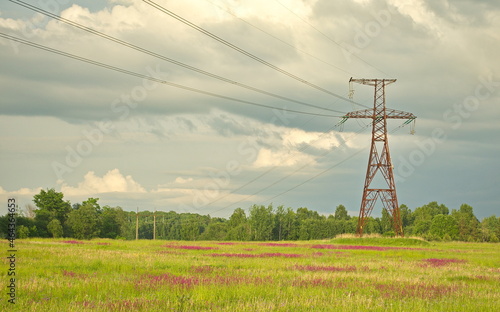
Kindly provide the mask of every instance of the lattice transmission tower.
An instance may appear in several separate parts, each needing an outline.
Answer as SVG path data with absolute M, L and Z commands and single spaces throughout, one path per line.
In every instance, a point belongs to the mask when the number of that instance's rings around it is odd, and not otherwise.
M 351 78 L 349 82 L 350 84 L 350 98 L 353 94 L 352 83 L 357 83 L 374 87 L 374 102 L 373 109 L 368 109 L 351 112 L 344 116 L 343 122 L 351 118 L 367 118 L 372 119 L 372 136 L 371 145 L 359 217 L 357 228 L 357 234 L 361 236 L 363 233 L 364 227 L 378 199 L 380 198 L 384 207 L 388 211 L 392 218 L 393 228 L 396 235 L 403 236 L 403 227 L 397 197 L 392 163 L 389 150 L 387 127 L 387 119 L 407 119 L 405 125 L 413 121 L 417 118 L 411 113 L 386 108 L 385 97 L 385 87 L 390 84 L 396 82 L 396 79 L 355 79 Z M 377 173 L 381 174 L 383 178 L 382 187 L 376 187 L 372 186 Z

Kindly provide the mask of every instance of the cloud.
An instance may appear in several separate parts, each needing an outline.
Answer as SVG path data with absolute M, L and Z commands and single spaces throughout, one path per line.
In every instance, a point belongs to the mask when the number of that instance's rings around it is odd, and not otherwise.
M 21 188 L 17 190 L 13 191 L 8 191 L 4 189 L 4 188 L 0 186 L 0 195 L 3 195 L 4 197 L 13 196 L 11 197 L 22 196 L 32 196 L 39 193 L 40 192 L 42 188 L 41 187 L 32 189 L 28 188 Z
M 182 137 L 190 137 L 197 136 L 228 138 L 249 137 L 256 138 L 265 146 L 282 146 L 295 147 L 304 144 L 308 144 L 320 149 L 328 149 L 340 145 L 347 133 L 309 131 L 289 125 L 278 125 L 265 122 L 244 116 L 215 109 L 211 109 L 208 114 L 179 114 L 163 116 L 139 116 L 130 118 L 124 121 L 118 121 L 113 123 L 114 132 L 125 141 L 144 140 L 152 140 L 152 135 L 158 138 L 175 139 Z
M 483 27 L 491 24 L 500 9 L 500 5 L 498 1 L 492 0 L 467 1 L 431 0 L 424 0 L 425 5 L 443 20 L 445 20 L 451 24 L 462 26 L 466 25 L 469 26 Z
M 190 182 L 194 181 L 193 180 L 193 178 L 186 178 L 188 179 L 181 177 L 177 177 L 175 180 L 176 183 L 183 184 Z
M 307 145 L 317 149 L 328 150 L 333 148 L 338 147 L 346 141 L 347 133 L 339 133 L 334 131 L 322 132 L 313 132 L 295 128 L 290 128 L 283 136 L 283 141 L 291 146 L 298 146 Z
M 434 13 L 427 8 L 424 1 L 422 0 L 413 1 L 411 2 L 399 0 L 393 0 L 392 3 L 397 9 L 400 13 L 409 17 L 410 17 L 415 24 L 426 28 L 439 37 L 442 35 L 442 31 L 439 26 L 438 19 Z
M 39 15 L 7 2 L 0 17 L 0 31 L 84 57 L 188 86 L 278 108 L 272 110 L 193 93 L 118 73 L 0 39 L 0 83 L 2 90 L 0 138 L 3 142 L 0 169 L 5 173 L 0 194 L 32 194 L 39 186 L 59 188 L 74 195 L 71 201 L 98 195 L 103 204 L 114 204 L 133 209 L 145 206 L 176 210 L 180 204 L 191 206 L 196 194 L 201 203 L 214 198 L 212 173 L 225 172 L 227 163 L 238 161 L 242 174 L 231 177 L 231 183 L 217 190 L 222 195 L 245 184 L 273 165 L 279 168 L 225 199 L 242 199 L 282 178 L 284 173 L 310 162 L 303 172 L 276 185 L 277 189 L 290 187 L 339 162 L 370 142 L 369 133 L 354 137 L 362 122 L 346 121 L 346 132 L 328 131 L 339 119 L 306 116 L 284 112 L 283 108 L 319 113 L 324 111 L 268 97 L 173 65 Z M 242 48 L 310 82 L 342 95 L 347 95 L 349 78 L 397 78 L 398 82 L 386 90 L 388 107 L 413 113 L 418 116 L 417 138 L 399 134 L 390 138 L 393 160 L 408 159 L 417 139 L 426 140 L 438 126 L 450 136 L 405 183 L 416 183 L 410 187 L 398 187 L 398 191 L 410 190 L 415 197 L 413 208 L 420 205 L 423 197 L 439 201 L 440 192 L 422 194 L 438 176 L 443 186 L 460 179 L 484 181 L 480 168 L 495 182 L 498 165 L 476 159 L 494 159 L 498 153 L 498 86 L 474 113 L 455 107 L 473 94 L 481 83 L 479 77 L 500 81 L 498 0 L 423 0 L 281 1 L 287 8 L 274 1 L 215 1 L 221 6 L 270 34 L 266 34 L 204 0 L 169 1 L 169 9 Z M 62 5 L 57 9 L 63 16 L 154 52 L 241 83 L 298 100 L 346 112 L 360 109 L 293 80 L 226 47 L 140 1 L 111 0 Z M 358 196 L 346 196 L 354 189 L 361 188 L 366 166 L 365 154 L 351 168 L 349 163 L 324 174 L 322 183 L 302 186 L 304 193 L 288 193 L 284 204 L 322 209 L 345 196 L 345 206 L 359 206 Z M 111 120 L 115 129 L 58 184 L 50 163 L 54 161 L 65 162 L 68 146 L 74 148 L 95 121 Z M 483 197 L 490 202 L 498 202 L 498 192 L 468 200 L 461 185 L 445 201 L 481 202 Z M 371 106 L 373 102 L 373 87 L 356 86 L 355 101 Z M 462 169 L 447 173 L 442 167 L 458 156 L 464 157 Z M 356 48 L 351 57 L 336 43 L 348 44 Z M 458 130 L 443 115 L 448 113 L 462 124 Z M 340 181 L 334 195 L 327 186 L 330 181 Z M 297 47 L 303 52 L 275 39 L 272 35 Z M 483 212 L 494 205 L 483 205 Z M 268 197 L 275 195 L 268 189 Z
M 110 105 L 118 99 L 123 107 L 126 101 L 123 96 L 130 98 L 143 83 L 140 79 L 134 78 L 20 45 L 16 60 L 24 66 L 8 66 L 5 70 L 5 83 L 11 82 L 9 95 L 12 99 L 4 109 L 7 114 L 48 115 L 68 120 L 94 120 L 105 117 L 117 117 Z M 129 5 L 117 5 L 94 12 L 75 4 L 61 12 L 62 16 L 168 57 L 232 79 L 278 93 L 283 93 L 293 81 L 267 69 L 223 46 L 142 3 L 136 3 Z M 147 66 L 159 66 L 169 81 L 237 98 L 254 97 L 256 94 L 181 68 L 52 20 L 47 23 L 37 24 L 27 39 L 91 59 L 142 73 L 148 74 Z M 176 12 L 190 12 L 189 18 L 229 40 L 243 40 L 235 43 L 273 62 L 295 65 L 299 57 L 294 50 L 227 14 L 213 15 L 219 9 L 200 0 L 195 11 L 190 3 L 172 3 L 169 8 Z M 146 92 L 140 101 L 134 101 L 134 113 L 153 114 L 206 113 L 210 106 L 267 120 L 274 117 L 269 109 L 256 109 L 229 101 L 203 96 L 162 85 Z M 277 4 L 272 9 L 260 2 L 250 6 L 241 6 L 245 17 L 252 21 L 258 20 L 263 28 L 271 28 L 273 33 L 293 43 L 296 36 L 305 30 L 295 27 L 297 18 Z M 29 95 L 20 90 L 21 81 L 12 83 L 14 78 L 39 85 Z M 307 4 L 294 0 L 292 8 L 300 12 L 307 12 Z M 0 18 L 0 24 L 11 32 L 20 27 Z M 280 108 L 283 104 L 260 96 L 258 101 Z M 0 54 L 1 59 L 12 57 L 9 49 Z M 270 79 L 266 84 L 255 78 L 263 75 Z M 261 13 L 275 17 L 275 22 L 269 21 Z M 15 35 L 25 37 L 19 30 Z M 299 88 L 288 93 L 301 92 Z M 310 90 L 301 93 L 306 96 Z M 46 103 L 42 107 L 38 102 Z M 14 22 L 23 23 L 22 19 Z M 44 61 L 39 61 L 41 54 Z M 301 66 L 295 69 L 300 72 Z M 95 100 L 87 100 L 90 96 Z
M 95 195 L 95 194 L 116 192 L 119 193 L 144 193 L 147 191 L 129 175 L 127 176 L 123 176 L 118 169 L 114 169 L 107 172 L 102 178 L 98 176 L 97 177 L 93 171 L 88 172 L 84 177 L 83 181 L 79 183 L 77 187 L 73 187 L 63 183 L 61 186 L 61 192 L 70 196 Z
M 260 149 L 256 160 L 254 161 L 253 166 L 257 168 L 268 167 L 288 167 L 293 166 L 299 164 L 314 163 L 314 159 L 312 157 L 299 152 L 295 153 L 288 153 L 284 151 L 272 151 L 265 148 Z
M 154 199 L 155 205 L 166 207 L 175 207 L 176 211 L 183 212 L 196 212 L 206 214 L 210 214 L 220 209 L 219 207 L 229 204 L 250 202 L 261 199 L 263 197 L 249 195 L 244 191 L 232 193 L 231 190 L 237 177 L 229 175 L 225 177 L 217 176 L 217 172 L 213 174 L 210 178 L 189 178 L 187 179 L 179 177 L 170 183 L 159 185 L 149 193 L 149 197 Z
M 0 187 L 0 202 L 7 203 L 8 199 L 14 198 L 16 201 L 18 211 L 22 211 L 24 206 L 29 204 L 33 205 L 33 196 L 41 192 L 42 187 L 36 188 L 22 188 L 12 191 L 5 190 L 1 185 Z M 0 214 L 4 214 L 7 213 L 7 206 L 6 204 L 2 206 L 4 207 L 0 207 Z

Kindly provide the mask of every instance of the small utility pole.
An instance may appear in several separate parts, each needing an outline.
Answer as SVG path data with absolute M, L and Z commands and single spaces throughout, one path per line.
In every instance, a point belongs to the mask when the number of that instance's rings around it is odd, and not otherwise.
M 138 208 L 137 206 L 136 217 L 136 240 L 138 240 L 139 234 L 139 221 Z

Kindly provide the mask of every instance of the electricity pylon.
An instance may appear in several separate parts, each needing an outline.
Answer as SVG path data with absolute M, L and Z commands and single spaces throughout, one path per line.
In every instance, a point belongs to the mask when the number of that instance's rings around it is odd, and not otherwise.
M 390 84 L 396 82 L 396 79 L 355 79 L 351 78 L 349 82 L 351 86 L 353 82 L 365 85 L 374 86 L 374 104 L 373 109 L 368 109 L 351 112 L 344 116 L 343 122 L 350 118 L 369 118 L 373 120 L 372 125 L 372 139 L 367 171 L 365 181 L 357 229 L 357 234 L 361 236 L 365 225 L 379 197 L 392 218 L 393 228 L 396 235 L 400 236 L 404 236 L 402 222 L 397 197 L 393 171 L 393 167 L 390 155 L 389 148 L 387 130 L 387 119 L 407 119 L 407 123 L 414 121 L 416 117 L 411 113 L 390 109 L 386 109 L 385 96 L 385 86 Z M 384 188 L 373 188 L 371 185 L 378 171 L 382 174 L 386 187 Z M 351 88 L 350 97 L 353 93 Z

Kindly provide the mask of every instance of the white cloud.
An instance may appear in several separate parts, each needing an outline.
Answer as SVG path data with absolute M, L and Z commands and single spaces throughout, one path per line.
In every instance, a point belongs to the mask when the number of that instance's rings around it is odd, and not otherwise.
M 11 196 L 15 197 L 16 196 L 32 196 L 38 193 L 39 193 L 42 188 L 36 188 L 32 189 L 28 188 L 21 188 L 17 190 L 13 191 L 8 191 L 4 189 L 4 188 L 0 186 L 0 195 Z
M 177 177 L 175 181 L 176 183 L 183 184 L 190 182 L 194 181 L 193 180 L 193 178 L 186 178 L 188 179 L 181 177 Z
M 299 164 L 314 163 L 313 157 L 299 152 L 273 151 L 269 149 L 263 148 L 259 150 L 257 158 L 253 164 L 253 166 L 257 168 L 266 167 L 288 167 L 293 166 Z
M 297 146 L 302 144 L 306 144 L 310 146 L 315 148 L 327 150 L 332 148 L 337 147 L 341 144 L 333 131 L 324 133 L 318 132 L 308 132 L 301 129 L 294 128 L 288 130 L 283 136 L 283 141 L 293 146 Z
M 430 10 L 424 0 L 409 1 L 405 0 L 391 0 L 392 3 L 402 15 L 405 15 L 411 18 L 414 24 L 429 30 L 432 35 L 441 39 L 445 36 L 448 36 L 451 29 L 443 19 L 445 17 L 443 16 L 436 15 L 436 13 Z M 448 3 L 443 4 L 448 7 L 446 8 L 447 15 L 454 15 L 452 8 Z
M 18 206 L 18 211 L 22 211 L 22 207 L 28 204 L 33 204 L 33 196 L 39 193 L 42 188 L 32 188 L 34 189 L 26 188 L 21 188 L 17 190 L 11 191 L 7 191 L 0 185 L 0 202 L 7 203 L 8 199 L 12 198 L 16 199 L 16 203 Z M 7 204 L 0 206 L 0 215 L 7 213 Z
M 102 193 L 118 192 L 121 193 L 144 193 L 147 191 L 129 175 L 124 177 L 117 168 L 109 171 L 102 177 L 96 176 L 93 171 L 88 172 L 84 177 L 83 181 L 79 183 L 77 187 L 73 187 L 66 184 L 61 184 L 61 191 L 66 195 L 71 196 L 92 195 Z
M 115 5 L 111 10 L 106 9 L 93 13 L 88 8 L 84 8 L 78 5 L 74 4 L 71 7 L 61 12 L 61 17 L 86 25 L 94 25 L 91 27 L 94 27 L 108 31 L 112 30 L 112 32 L 139 28 L 144 26 L 145 20 L 141 18 L 141 14 L 135 6 L 131 6 Z M 61 28 L 56 25 L 52 25 L 55 27 Z
M 25 26 L 25 24 L 20 20 L 16 20 L 9 18 L 6 19 L 0 18 L 0 28 L 3 28 L 15 31 L 18 30 L 22 30 Z

